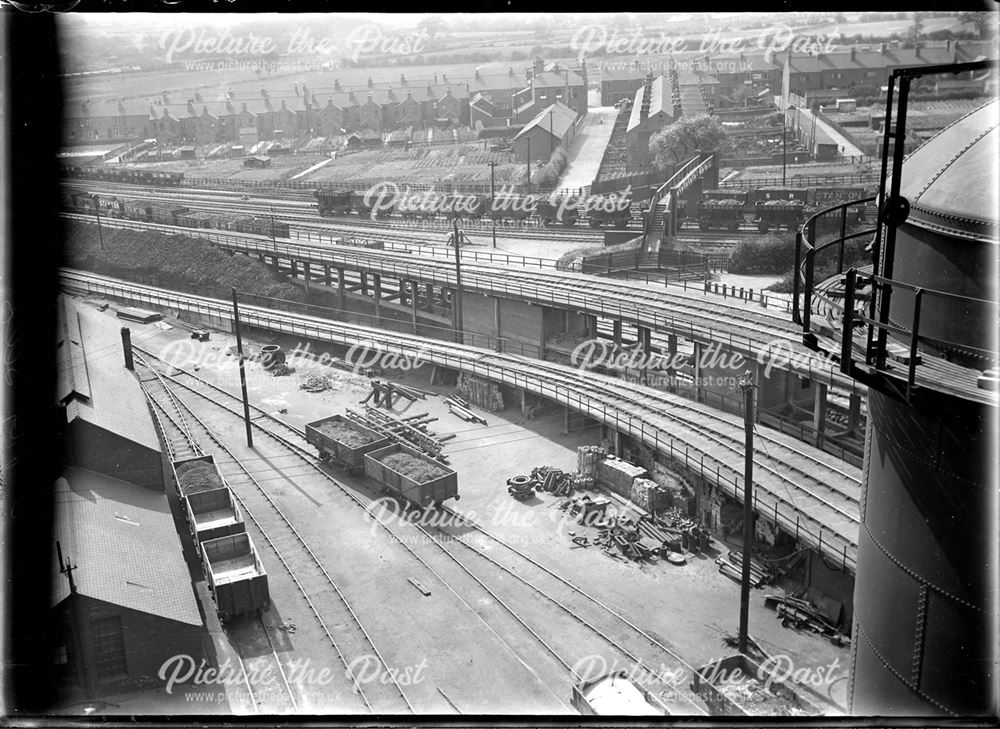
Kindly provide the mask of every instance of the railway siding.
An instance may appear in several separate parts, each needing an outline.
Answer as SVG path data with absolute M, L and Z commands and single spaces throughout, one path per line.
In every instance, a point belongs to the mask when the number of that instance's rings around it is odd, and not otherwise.
M 643 401 L 640 390 L 633 386 L 623 387 L 611 378 L 511 355 L 493 355 L 471 347 L 444 343 L 306 316 L 246 306 L 240 312 L 247 325 L 347 346 L 370 340 L 385 351 L 410 356 L 420 354 L 425 361 L 519 387 L 568 406 L 626 434 L 674 460 L 712 486 L 737 499 L 742 498 L 741 471 L 730 466 L 733 450 L 706 436 L 704 431 L 664 415 L 654 415 L 663 405 Z M 784 443 L 795 450 L 795 466 L 800 475 L 778 473 L 766 453 L 757 453 L 755 508 L 804 543 L 817 548 L 829 558 L 851 570 L 856 562 L 858 507 L 846 499 L 844 505 L 831 504 L 828 484 L 842 482 L 846 473 L 850 479 L 860 480 L 860 470 L 845 463 L 834 469 L 826 462 L 830 457 L 785 435 L 760 427 L 772 442 Z M 99 276 L 63 270 L 63 287 L 88 294 L 96 294 L 156 308 L 176 309 L 226 320 L 231 316 L 227 302 L 138 285 Z M 697 417 L 705 419 L 704 429 L 737 438 L 739 429 L 712 409 L 704 406 Z M 692 408 L 690 401 L 653 390 L 648 396 L 663 400 L 676 397 L 676 404 Z M 586 385 L 593 395 L 580 393 L 581 385 Z

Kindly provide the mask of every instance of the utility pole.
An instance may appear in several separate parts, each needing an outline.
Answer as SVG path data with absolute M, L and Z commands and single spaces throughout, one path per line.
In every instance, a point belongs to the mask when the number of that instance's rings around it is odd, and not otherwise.
M 550 157 L 554 152 L 554 143 L 553 120 L 553 110 L 550 109 L 549 113 L 550 127 Z
M 527 194 L 530 195 L 531 193 L 531 186 L 530 177 L 531 171 L 530 148 L 530 136 L 526 137 L 527 149 L 526 159 L 527 175 Z
M 458 342 L 463 343 L 462 299 L 463 294 L 461 278 L 461 265 L 460 242 L 458 223 L 457 217 L 453 219 L 456 274 L 456 280 L 455 299 L 453 302 L 456 324 L 456 330 L 458 337 Z
M 232 287 L 233 312 L 234 318 L 234 325 L 237 341 L 237 346 L 239 361 L 239 366 L 247 443 L 248 448 L 253 448 L 252 431 L 249 410 L 249 406 L 245 373 L 245 361 L 243 352 L 236 287 Z
M 786 115 L 786 110 L 783 110 L 782 115 L 782 147 L 783 151 L 782 166 L 782 186 L 786 186 L 786 173 L 787 155 L 786 140 L 787 136 Z
M 61 547 L 61 543 L 57 540 L 56 542 L 57 554 L 60 570 L 61 573 L 67 576 L 69 583 L 70 593 L 74 595 L 77 591 L 75 583 L 72 575 L 72 571 L 76 570 L 77 566 L 71 564 L 68 558 L 64 561 Z
M 271 229 L 272 246 L 275 253 L 277 253 L 276 242 L 274 213 L 273 206 L 269 206 L 270 211 Z
M 102 230 L 100 220 L 99 197 L 97 194 L 92 194 L 91 197 L 95 207 L 95 213 L 99 236 L 100 250 L 104 250 Z
M 748 629 L 751 563 L 753 540 L 753 487 L 752 483 L 753 465 L 754 386 L 751 373 L 747 371 L 738 383 L 744 396 L 745 448 L 744 479 L 744 489 L 743 546 L 740 603 L 740 616 L 738 640 L 738 651 L 746 656 L 748 650 Z
M 491 168 L 491 206 L 494 205 L 495 195 L 495 173 L 496 161 L 491 161 L 489 164 Z M 492 246 L 495 250 L 497 246 L 496 239 L 496 217 L 491 215 L 492 221 Z

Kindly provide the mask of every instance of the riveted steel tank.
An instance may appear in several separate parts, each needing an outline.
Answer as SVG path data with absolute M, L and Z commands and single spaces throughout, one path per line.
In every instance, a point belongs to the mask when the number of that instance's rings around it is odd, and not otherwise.
M 941 357 L 964 368 L 967 378 L 938 388 L 920 388 L 909 397 L 888 378 L 870 385 L 852 643 L 852 713 L 867 715 L 976 715 L 996 712 L 996 665 L 997 498 L 992 459 L 995 447 L 996 401 L 977 389 L 976 372 L 995 367 L 997 217 L 998 104 L 995 100 L 960 119 L 909 156 L 902 166 L 901 194 L 910 204 L 909 216 L 898 229 L 891 279 L 955 296 L 923 296 L 918 332 L 933 341 L 920 341 L 922 357 Z M 891 324 L 913 331 L 915 291 L 893 289 L 889 312 Z

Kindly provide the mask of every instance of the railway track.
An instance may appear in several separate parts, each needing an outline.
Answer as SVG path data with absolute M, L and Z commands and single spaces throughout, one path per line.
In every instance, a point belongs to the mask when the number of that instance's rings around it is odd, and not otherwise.
M 598 654 L 604 665 L 630 669 L 632 676 L 639 672 L 647 685 L 659 687 L 663 702 L 672 705 L 673 713 L 707 714 L 705 705 L 685 691 L 695 669 L 661 640 L 651 635 L 625 617 L 620 609 L 609 605 L 451 509 L 445 509 L 459 524 L 471 526 L 506 552 L 506 559 L 497 556 L 493 549 L 483 549 L 446 526 L 424 526 L 417 518 L 405 521 L 429 540 L 441 554 L 469 577 L 507 612 L 507 620 L 499 620 L 501 625 L 513 619 L 520 629 L 528 632 L 575 681 L 596 678 L 583 671 L 589 658 Z M 256 428 L 307 464 L 317 467 L 304 433 L 251 404 L 255 415 L 252 421 Z M 223 409 L 234 419 L 242 419 L 241 402 L 235 395 L 183 369 L 173 368 L 169 381 Z M 603 644 L 605 653 L 596 654 L 571 638 L 566 620 L 571 621 L 573 628 Z M 537 599 L 545 600 L 549 615 L 526 619 L 525 613 L 538 612 Z M 363 497 L 358 500 L 368 513 L 385 502 L 366 501 Z M 344 490 L 344 484 L 327 474 L 327 478 Z M 393 499 L 396 508 L 401 511 L 406 508 Z M 151 353 L 141 350 L 146 357 L 155 358 Z M 569 686 L 562 689 L 568 696 Z
M 412 713 L 413 709 L 405 693 L 394 678 L 385 683 L 367 683 L 364 689 L 352 671 L 349 656 L 367 655 L 372 652 L 382 660 L 377 648 L 352 607 L 315 553 L 269 493 L 208 425 L 173 393 L 165 376 L 149 364 L 145 358 L 151 354 L 135 347 L 138 362 L 153 378 L 140 381 L 154 412 L 173 461 L 178 442 L 187 442 L 187 448 L 201 453 L 203 448 L 209 448 L 240 506 L 276 559 L 286 571 L 336 653 L 353 685 L 353 691 L 369 713 Z M 260 698 L 265 693 L 269 698 L 264 713 L 284 713 L 297 710 L 297 702 L 268 636 L 274 658 L 253 658 L 252 672 L 245 672 L 248 686 L 259 709 L 263 705 Z M 265 667 L 275 664 L 285 691 L 274 692 L 275 673 L 261 669 Z M 320 599 L 332 590 L 339 600 Z M 279 697 L 277 711 L 273 705 L 276 692 Z M 282 705 L 285 697 L 289 705 Z
M 163 203 L 168 202 L 181 203 L 208 212 L 263 216 L 270 215 L 273 207 L 275 216 L 285 222 L 295 223 L 303 229 L 342 234 L 378 234 L 394 241 L 412 239 L 415 243 L 431 229 L 435 236 L 442 237 L 452 230 L 452 223 L 444 218 L 407 220 L 397 217 L 390 220 L 372 219 L 357 215 L 322 217 L 317 211 L 315 202 L 281 199 L 277 200 L 243 201 L 241 195 L 226 195 L 182 192 L 176 189 L 151 191 L 144 186 L 131 187 L 106 183 L 73 180 L 66 183 L 71 187 Z M 603 244 L 603 232 L 580 225 L 572 227 L 558 226 L 543 227 L 538 221 L 497 223 L 497 236 L 521 239 L 550 240 L 599 245 Z M 467 232 L 473 231 L 485 236 L 492 235 L 492 223 L 487 220 L 463 220 L 460 225 Z M 639 236 L 642 231 L 640 224 L 634 224 L 629 229 Z
M 568 406 L 659 451 L 739 500 L 742 469 L 733 464 L 732 441 L 743 433 L 727 415 L 706 406 L 697 406 L 682 397 L 646 388 L 639 390 L 643 399 L 637 399 L 636 387 L 615 379 L 526 358 L 494 353 L 470 347 L 340 323 L 309 316 L 245 306 L 247 324 L 351 347 L 359 343 L 384 352 L 420 357 L 426 362 L 457 369 L 529 391 Z M 857 479 L 860 471 L 795 441 L 797 449 L 813 458 L 802 470 L 816 470 L 800 482 L 774 472 L 765 452 L 756 455 L 759 476 L 756 480 L 755 506 L 759 512 L 768 515 L 786 530 L 850 567 L 855 560 L 858 518 L 848 503 L 831 506 L 827 484 L 843 477 L 844 471 Z M 228 317 L 228 303 L 111 280 L 95 275 L 63 272 L 64 285 L 73 290 L 106 295 L 144 305 L 183 309 L 218 317 Z M 709 427 L 714 438 L 721 438 L 720 429 L 730 434 L 726 445 L 707 438 L 697 427 Z M 760 428 L 778 442 L 793 440 Z M 672 417 L 669 409 L 683 408 Z M 832 469 L 827 459 L 838 463 Z M 694 412 L 700 421 L 693 423 Z

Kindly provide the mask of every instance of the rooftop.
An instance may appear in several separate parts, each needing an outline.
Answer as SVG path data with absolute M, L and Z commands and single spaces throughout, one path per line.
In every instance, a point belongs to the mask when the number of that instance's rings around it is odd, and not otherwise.
M 89 470 L 67 467 L 54 486 L 55 520 L 53 538 L 59 541 L 64 557 L 77 567 L 72 573 L 78 593 L 108 603 L 192 625 L 203 624 L 166 496 Z M 57 557 L 53 555 L 53 586 L 51 602 L 54 606 L 70 595 L 68 579 L 59 572 Z
M 527 134 L 535 127 L 539 127 L 552 134 L 558 139 L 562 140 L 575 121 L 578 115 L 576 111 L 559 101 L 546 107 L 541 111 L 529 122 L 523 128 L 514 138 L 514 141 Z
M 65 403 L 68 423 L 78 418 L 153 450 L 160 451 L 159 440 L 138 381 L 124 366 L 120 330 L 116 321 L 69 297 L 62 297 L 61 317 L 57 334 L 58 383 L 57 402 Z

